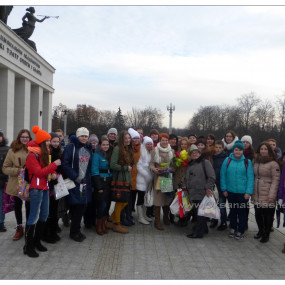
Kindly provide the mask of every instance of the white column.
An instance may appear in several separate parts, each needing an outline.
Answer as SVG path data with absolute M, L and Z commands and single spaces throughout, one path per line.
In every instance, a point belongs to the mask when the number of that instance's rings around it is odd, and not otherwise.
M 31 90 L 31 98 L 30 107 L 31 105 L 30 112 L 30 128 L 32 131 L 33 126 L 37 125 L 38 126 L 41 128 L 42 128 L 42 121 L 43 101 L 43 88 L 39 86 L 36 86 L 32 85 Z
M 9 144 L 13 141 L 14 137 L 14 102 L 15 80 L 15 73 L 12 71 L 8 69 L 0 69 L 0 129 L 4 130 L 4 135 L 8 138 Z
M 14 120 L 14 137 L 16 137 L 18 133 L 21 129 L 30 129 L 30 120 L 31 98 L 31 82 L 28 80 L 24 78 L 18 78 L 15 82 L 15 100 L 14 107 L 15 113 Z
M 48 91 L 44 91 L 46 92 L 43 92 L 43 113 L 42 117 L 43 121 L 43 130 L 50 132 L 52 131 L 52 93 Z

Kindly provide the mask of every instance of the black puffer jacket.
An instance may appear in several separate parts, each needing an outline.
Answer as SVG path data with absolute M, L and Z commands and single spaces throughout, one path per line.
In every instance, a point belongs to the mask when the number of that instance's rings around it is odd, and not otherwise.
M 7 145 L 7 141 L 1 132 L 0 131 L 0 135 L 2 138 L 2 142 L 0 144 L 0 188 L 3 189 L 5 184 L 8 180 L 8 176 L 3 173 L 2 171 L 2 167 L 6 156 L 9 149 L 9 147 Z

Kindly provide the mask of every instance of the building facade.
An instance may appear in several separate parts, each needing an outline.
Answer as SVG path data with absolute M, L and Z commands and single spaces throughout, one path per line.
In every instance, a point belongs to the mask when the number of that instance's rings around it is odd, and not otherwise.
M 21 129 L 27 129 L 31 130 L 34 125 L 38 125 L 41 128 L 49 132 L 51 131 L 52 115 L 52 94 L 54 93 L 53 84 L 53 76 L 56 70 L 52 66 L 19 37 L 6 25 L 0 20 L 0 128 L 11 143 Z

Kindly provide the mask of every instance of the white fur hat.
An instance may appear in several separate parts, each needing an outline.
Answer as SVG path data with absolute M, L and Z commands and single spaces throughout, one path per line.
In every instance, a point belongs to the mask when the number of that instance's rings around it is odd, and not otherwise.
M 247 135 L 246 135 L 242 137 L 241 140 L 243 143 L 245 141 L 250 143 L 251 146 L 252 144 L 252 140 L 251 136 Z
M 153 145 L 153 141 L 150 137 L 146 136 L 145 136 L 143 140 L 143 145 L 146 145 L 148 143 L 152 143 Z
M 88 136 L 89 138 L 89 132 L 87 128 L 83 127 L 79 128 L 78 128 L 76 132 L 76 135 L 77 137 L 82 136 Z
M 130 135 L 132 139 L 137 137 L 140 138 L 140 134 L 132 128 L 130 128 L 129 127 L 128 132 Z

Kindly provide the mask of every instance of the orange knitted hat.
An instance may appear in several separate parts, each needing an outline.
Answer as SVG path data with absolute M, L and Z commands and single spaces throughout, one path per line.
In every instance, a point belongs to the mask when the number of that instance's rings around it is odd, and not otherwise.
M 32 131 L 35 135 L 35 141 L 38 145 L 39 144 L 47 140 L 51 139 L 51 137 L 49 133 L 39 128 L 39 126 L 34 126 L 32 129 Z

